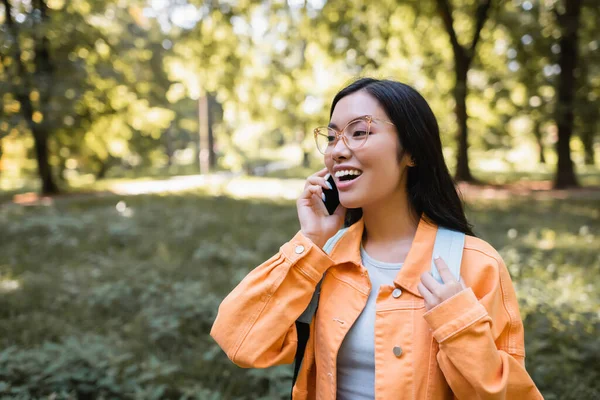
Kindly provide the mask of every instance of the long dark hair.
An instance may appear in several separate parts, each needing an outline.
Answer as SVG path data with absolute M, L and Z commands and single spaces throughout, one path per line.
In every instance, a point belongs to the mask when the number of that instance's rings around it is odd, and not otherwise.
M 418 217 L 424 214 L 425 218 L 437 225 L 475 236 L 465 216 L 462 202 L 444 159 L 438 125 L 434 114 L 425 99 L 414 89 L 406 84 L 389 80 L 379 80 L 371 78 L 361 78 L 343 89 L 335 96 L 331 105 L 330 118 L 337 103 L 344 97 L 361 90 L 365 91 L 377 100 L 396 127 L 400 144 L 399 160 L 405 152 L 410 153 L 416 165 L 408 168 L 407 189 L 410 205 Z M 347 212 L 346 227 L 359 220 L 362 215 L 362 209 L 351 209 Z

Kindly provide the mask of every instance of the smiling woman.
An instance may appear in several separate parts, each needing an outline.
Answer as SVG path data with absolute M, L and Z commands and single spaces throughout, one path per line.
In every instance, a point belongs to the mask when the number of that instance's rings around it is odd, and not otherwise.
M 393 399 L 400 393 L 404 399 L 538 399 L 542 397 L 525 368 L 523 327 L 512 282 L 502 258 L 488 243 L 474 236 L 443 157 L 438 126 L 430 107 L 420 94 L 405 84 L 388 80 L 360 79 L 339 92 L 333 100 L 329 125 L 313 130 L 317 147 L 324 156 L 325 167 L 307 179 L 304 190 L 296 202 L 301 230 L 271 258 L 251 271 L 221 304 L 211 334 L 236 365 L 259 368 L 296 361 L 298 374 L 292 393 L 293 399 Z M 460 276 L 453 276 L 447 263 L 453 260 L 437 257 L 439 232 L 449 232 L 465 238 L 450 254 L 458 254 Z M 330 190 L 330 175 L 339 193 L 339 206 L 330 214 L 323 202 L 324 190 Z

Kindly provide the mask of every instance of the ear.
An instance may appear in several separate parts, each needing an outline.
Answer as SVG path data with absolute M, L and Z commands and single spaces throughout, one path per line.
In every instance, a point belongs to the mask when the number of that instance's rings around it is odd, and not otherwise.
M 416 162 L 410 153 L 405 150 L 406 149 L 401 149 L 399 153 L 398 154 L 398 162 L 400 166 L 403 162 L 406 162 L 406 166 L 408 167 L 412 167 L 416 166 Z

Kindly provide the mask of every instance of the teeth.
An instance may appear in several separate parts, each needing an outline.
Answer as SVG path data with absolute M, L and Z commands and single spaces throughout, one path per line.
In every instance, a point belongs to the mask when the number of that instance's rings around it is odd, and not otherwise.
M 358 175 L 362 174 L 362 172 L 357 170 L 340 170 L 335 173 L 335 177 L 339 178 L 347 175 L 354 175 L 358 176 Z

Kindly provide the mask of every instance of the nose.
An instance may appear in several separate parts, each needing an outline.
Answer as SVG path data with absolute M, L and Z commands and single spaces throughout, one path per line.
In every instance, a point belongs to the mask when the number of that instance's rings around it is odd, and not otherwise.
M 351 155 L 351 151 L 347 146 L 344 140 L 340 137 L 335 144 L 332 150 L 331 151 L 331 155 L 332 159 L 337 160 L 348 159 Z

